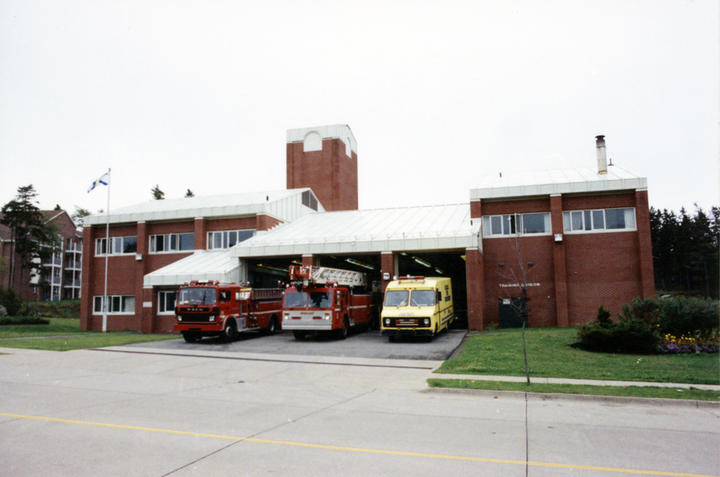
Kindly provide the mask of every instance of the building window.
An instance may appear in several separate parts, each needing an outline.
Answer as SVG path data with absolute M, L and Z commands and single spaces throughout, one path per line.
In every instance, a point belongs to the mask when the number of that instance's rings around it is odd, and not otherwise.
M 172 291 L 158 291 L 158 314 L 173 314 L 175 306 L 176 298 L 176 291 L 174 290 Z
M 255 229 L 248 230 L 218 231 L 208 232 L 207 237 L 207 249 L 220 249 L 229 248 L 255 235 Z
M 308 190 L 303 192 L 301 198 L 302 204 L 316 211 L 318 210 L 318 203 L 316 198 L 311 191 Z
M 599 232 L 625 230 L 636 230 L 635 213 L 634 208 L 615 208 L 611 209 L 602 209 L 571 211 L 563 211 L 564 232 L 569 233 L 592 232 Z
M 113 295 L 108 297 L 108 301 L 109 305 L 108 314 L 135 314 L 135 296 L 131 295 Z M 93 314 L 103 314 L 103 296 L 93 296 Z
M 173 253 L 185 251 L 192 251 L 194 248 L 194 237 L 193 233 L 178 233 L 173 234 L 165 234 L 151 235 L 150 238 L 149 247 L 150 253 Z
M 114 255 L 127 255 L 136 253 L 137 249 L 137 238 L 134 236 L 129 236 L 125 237 L 111 237 L 109 240 L 105 238 L 97 238 L 95 241 L 95 256 Z
M 551 221 L 549 212 L 543 212 L 539 213 L 511 214 L 483 216 L 483 237 L 497 237 L 517 235 L 548 235 L 551 231 Z

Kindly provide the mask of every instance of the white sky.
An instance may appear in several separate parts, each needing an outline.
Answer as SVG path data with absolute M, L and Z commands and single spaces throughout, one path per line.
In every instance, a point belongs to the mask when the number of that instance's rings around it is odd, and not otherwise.
M 92 181 L 112 167 L 111 209 L 149 200 L 156 183 L 170 198 L 183 196 L 187 187 L 200 195 L 285 188 L 285 129 L 336 123 L 349 124 L 358 142 L 360 208 L 469 202 L 469 192 L 483 176 L 516 170 L 595 167 L 595 134 L 606 134 L 608 156 L 619 166 L 648 178 L 651 206 L 674 209 L 718 205 L 719 11 L 717 0 L 489 1 L 294 1 L 0 0 L 0 206 L 13 198 L 19 185 L 34 184 L 42 207 L 105 209 L 106 189 L 85 192 Z

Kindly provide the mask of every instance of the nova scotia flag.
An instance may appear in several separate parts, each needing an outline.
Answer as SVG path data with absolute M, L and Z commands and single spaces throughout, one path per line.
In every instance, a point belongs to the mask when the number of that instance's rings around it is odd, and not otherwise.
M 109 171 L 108 171 L 97 179 L 98 180 L 93 181 L 87 192 L 89 193 L 90 192 L 100 184 L 105 185 L 109 185 L 110 177 Z

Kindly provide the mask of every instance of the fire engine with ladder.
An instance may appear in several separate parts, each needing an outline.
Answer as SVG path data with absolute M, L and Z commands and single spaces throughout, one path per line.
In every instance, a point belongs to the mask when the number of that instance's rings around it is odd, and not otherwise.
M 248 331 L 263 331 L 268 334 L 274 334 L 280 327 L 282 288 L 249 288 L 233 283 L 220 283 L 216 281 L 193 281 L 178 288 L 175 311 L 176 319 L 174 331 L 181 332 L 185 341 L 193 343 L 205 336 L 219 336 L 224 341 L 229 342 L 237 338 L 238 333 Z
M 284 292 L 282 312 L 283 322 L 282 327 L 286 330 L 292 330 L 296 339 L 301 340 L 319 332 L 332 333 L 341 339 L 346 338 L 351 327 L 359 326 L 370 327 L 375 311 L 372 294 L 368 292 L 368 283 L 366 275 L 361 272 L 318 266 L 300 266 L 290 265 L 289 270 L 291 284 Z

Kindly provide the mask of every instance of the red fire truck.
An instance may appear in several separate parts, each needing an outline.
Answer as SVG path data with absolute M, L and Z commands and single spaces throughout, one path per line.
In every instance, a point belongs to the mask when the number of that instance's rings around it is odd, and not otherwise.
M 370 326 L 374 311 L 372 296 L 367 290 L 367 279 L 364 273 L 327 267 L 290 265 L 289 270 L 291 284 L 284 292 L 282 313 L 283 319 L 283 329 L 292 330 L 297 340 L 303 340 L 309 335 L 321 332 L 334 333 L 339 339 L 344 339 L 352 326 Z
M 247 288 L 233 283 L 221 284 L 216 281 L 199 282 L 193 281 L 178 288 L 175 311 L 176 319 L 174 331 L 181 332 L 186 342 L 196 342 L 204 336 L 219 336 L 226 342 L 236 339 L 239 332 L 250 331 L 263 331 L 269 334 L 275 333 L 280 327 L 282 288 Z

